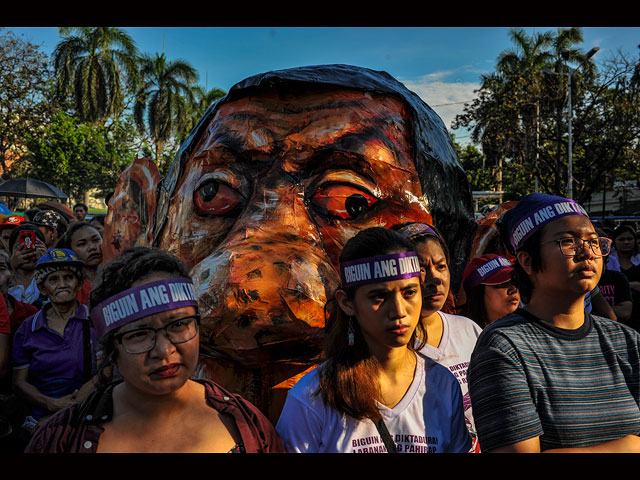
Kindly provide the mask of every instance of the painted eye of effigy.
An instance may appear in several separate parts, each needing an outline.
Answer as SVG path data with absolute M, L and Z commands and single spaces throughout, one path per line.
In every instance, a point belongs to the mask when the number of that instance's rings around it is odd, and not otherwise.
M 202 215 L 210 215 L 221 216 L 230 213 L 243 203 L 243 197 L 239 192 L 227 184 L 214 179 L 210 179 L 198 187 L 194 193 L 193 199 L 196 212 Z
M 321 214 L 342 219 L 349 220 L 357 219 L 372 208 L 380 200 L 364 189 L 350 184 L 342 183 L 330 183 L 320 187 L 313 196 L 311 200 L 313 208 Z

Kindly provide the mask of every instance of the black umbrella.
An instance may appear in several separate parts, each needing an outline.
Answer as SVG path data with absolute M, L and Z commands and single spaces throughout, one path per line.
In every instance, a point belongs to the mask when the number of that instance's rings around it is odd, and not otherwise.
M 69 197 L 56 187 L 43 181 L 29 178 L 17 178 L 8 180 L 0 184 L 0 195 L 16 197 L 41 198 L 47 198 L 66 199 Z

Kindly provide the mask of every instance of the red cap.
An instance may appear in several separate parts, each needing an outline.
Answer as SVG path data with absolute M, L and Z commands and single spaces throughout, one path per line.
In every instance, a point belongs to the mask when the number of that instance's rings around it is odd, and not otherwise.
M 16 227 L 25 222 L 26 220 L 23 216 L 19 215 L 10 215 L 2 220 L 0 223 L 0 230 L 6 227 Z
M 510 281 L 513 270 L 513 264 L 505 257 L 494 254 L 487 254 L 471 259 L 464 271 L 462 277 L 463 288 L 467 293 L 480 284 L 487 285 L 499 285 Z

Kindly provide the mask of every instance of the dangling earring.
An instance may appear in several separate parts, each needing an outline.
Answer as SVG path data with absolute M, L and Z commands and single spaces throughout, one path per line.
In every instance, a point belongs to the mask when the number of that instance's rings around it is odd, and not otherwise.
M 349 317 L 348 330 L 347 337 L 348 335 L 348 346 L 352 347 L 355 343 L 355 334 L 352 323 L 353 317 Z

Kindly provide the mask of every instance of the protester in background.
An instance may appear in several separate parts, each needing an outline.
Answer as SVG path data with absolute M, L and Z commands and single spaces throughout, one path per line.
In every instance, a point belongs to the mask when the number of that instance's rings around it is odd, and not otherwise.
M 361 231 L 346 243 L 340 256 L 341 287 L 337 289 L 334 300 L 327 304 L 328 311 L 325 361 L 298 381 L 288 393 L 285 405 L 276 426 L 288 452 L 332 453 L 361 452 L 428 452 L 468 452 L 471 447 L 471 439 L 465 424 L 461 391 L 458 383 L 449 370 L 425 356 L 415 354 L 427 336 L 420 318 L 422 302 L 419 261 L 410 240 L 393 230 L 373 226 Z M 389 438 L 388 431 L 394 434 L 394 440 Z
M 9 241 L 13 229 L 25 222 L 25 218 L 20 215 L 10 215 L 2 220 L 0 223 L 0 248 L 4 250 L 10 254 Z
M 34 272 L 37 260 L 46 253 L 45 237 L 37 226 L 27 222 L 26 221 L 12 231 L 9 241 L 9 251 L 11 255 L 11 262 L 14 272 L 14 285 L 9 289 L 9 293 L 20 302 L 32 304 L 40 308 L 45 300 L 37 286 L 33 277 Z M 30 238 L 29 232 L 34 232 L 35 238 L 35 243 L 26 244 L 26 238 Z M 23 237 L 20 232 L 24 232 L 28 237 Z
M 602 271 L 604 258 L 610 250 L 612 240 L 598 236 L 584 209 L 575 201 L 545 194 L 528 194 L 499 218 L 497 227 L 516 258 L 514 280 L 527 306 L 484 328 L 479 338 L 468 369 L 468 378 L 476 425 L 483 452 L 597 451 L 612 452 L 640 452 L 640 389 L 637 384 L 640 373 L 640 334 L 627 326 L 584 312 L 585 295 L 596 287 Z
M 37 205 L 37 208 L 41 210 L 52 210 L 61 215 L 63 219 L 67 225 L 76 220 L 75 219 L 72 209 L 65 204 L 61 203 L 57 201 L 50 200 L 48 201 L 42 202 Z
M 102 214 L 97 214 L 93 216 L 89 222 L 89 224 L 98 230 L 101 236 L 103 235 L 105 218 L 106 215 Z
M 617 321 L 628 324 L 631 317 L 633 304 L 631 288 L 627 277 L 621 272 L 608 269 L 605 263 L 599 283 L 599 290 L 613 310 Z
M 102 243 L 102 237 L 97 229 L 85 222 L 74 222 L 69 228 L 62 239 L 58 243 L 58 247 L 70 249 L 74 252 L 83 263 L 85 278 L 81 289 L 79 293 L 79 301 L 85 304 L 89 304 L 89 294 L 98 270 L 101 265 L 103 260 L 101 247 Z
M 461 314 L 472 319 L 482 328 L 516 310 L 520 304 L 520 296 L 517 288 L 512 281 L 513 265 L 507 258 L 494 254 L 487 254 L 472 259 L 463 273 L 462 280 L 462 285 L 465 291 L 466 301 L 461 310 Z
M 88 206 L 82 203 L 77 203 L 73 208 L 73 213 L 76 220 L 80 222 L 84 222 L 85 218 L 86 217 L 88 212 Z
M 607 262 L 607 267 L 609 270 L 622 272 L 628 279 L 632 292 L 632 313 L 628 323 L 633 326 L 636 330 L 640 330 L 640 250 L 638 247 L 636 239 L 636 232 L 632 226 L 627 224 L 623 224 L 616 228 L 613 233 L 612 237 L 614 249 Z
M 91 295 L 92 319 L 104 350 L 104 367 L 116 366 L 122 378 L 112 383 L 104 383 L 85 403 L 60 411 L 36 432 L 25 452 L 283 452 L 282 443 L 270 422 L 252 405 L 238 395 L 228 392 L 212 381 L 191 379 L 198 362 L 199 346 L 199 313 L 192 282 L 184 265 L 174 257 L 160 250 L 141 247 L 128 250 L 105 267 Z M 115 321 L 108 313 L 126 297 L 140 307 L 138 311 L 125 308 Z M 153 307 L 143 307 L 146 295 L 160 292 L 159 302 Z
M 14 284 L 13 275 L 13 268 L 8 254 L 4 251 L 0 251 L 0 332 L 6 334 L 6 337 L 0 339 L 0 394 L 7 395 L 11 393 L 11 371 L 9 367 L 11 355 L 13 336 L 24 319 L 36 313 L 38 308 L 30 304 L 20 302 L 9 294 L 9 288 Z M 7 322 L 2 321 L 4 308 L 5 306 L 7 310 Z
M 30 408 L 27 420 L 35 423 L 61 409 L 85 399 L 95 388 L 93 376 L 96 366 L 96 336 L 88 317 L 88 307 L 77 301 L 77 293 L 83 279 L 82 263 L 72 251 L 64 249 L 50 249 L 37 263 L 34 275 L 34 281 L 49 300 L 36 314 L 22 322 L 14 336 L 13 347 L 13 382 L 16 392 L 26 401 Z
M 13 273 L 9 255 L 2 249 L 0 255 L 0 318 L 4 318 L 2 303 L 7 307 L 8 324 L 0 320 L 0 372 L 0 451 L 7 452 L 22 452 L 26 444 L 21 436 L 21 427 L 27 412 L 23 403 L 14 394 L 12 386 L 12 370 L 10 364 L 13 340 L 13 336 L 24 319 L 36 313 L 38 309 L 34 306 L 20 302 L 8 294 L 9 287 L 13 285 Z
M 420 349 L 420 353 L 448 368 L 458 380 L 463 394 L 466 424 L 472 436 L 473 442 L 472 451 L 479 451 L 475 430 L 471 405 L 469 399 L 466 375 L 469 360 L 481 328 L 468 318 L 442 311 L 447 299 L 451 297 L 449 262 L 449 250 L 441 234 L 435 227 L 421 223 L 410 223 L 392 227 L 412 242 L 418 256 L 421 268 L 421 286 L 422 294 L 421 323 L 425 328 L 426 335 L 423 339 L 427 343 Z
M 51 210 L 40 210 L 35 214 L 31 223 L 38 226 L 38 227 L 42 232 L 45 238 L 45 244 L 48 249 L 55 246 L 59 239 L 59 231 L 58 227 L 62 217 L 57 213 Z

